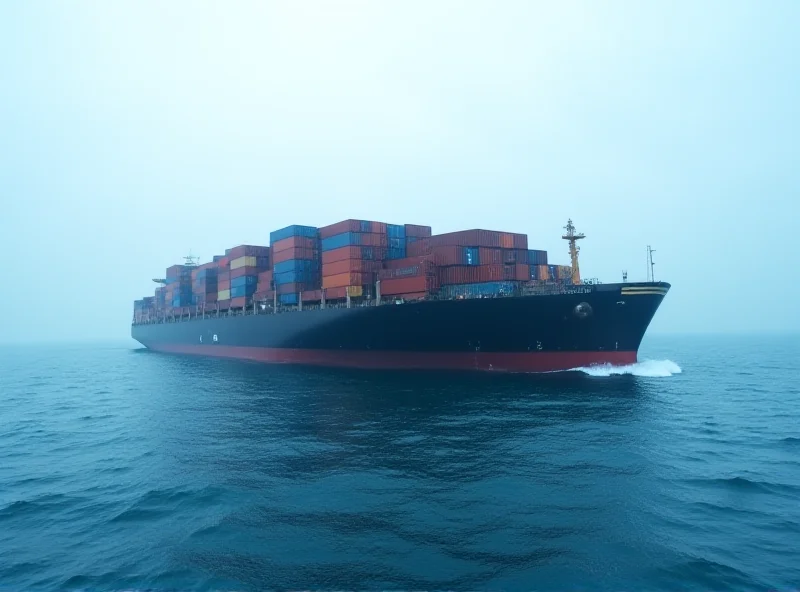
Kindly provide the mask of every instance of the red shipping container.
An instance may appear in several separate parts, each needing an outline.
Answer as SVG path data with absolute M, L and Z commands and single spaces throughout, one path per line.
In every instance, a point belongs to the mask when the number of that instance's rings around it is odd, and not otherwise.
M 505 262 L 502 249 L 496 248 L 480 247 L 478 251 L 478 262 L 483 265 L 496 264 L 502 264 Z
M 406 237 L 420 238 L 424 238 L 432 236 L 432 230 L 430 226 L 425 226 L 406 224 L 405 227 L 405 233 Z
M 493 281 L 499 281 L 507 279 L 504 265 L 480 265 L 478 266 L 458 266 L 444 267 L 439 269 L 440 279 L 440 283 L 444 285 L 451 284 L 478 283 Z
M 230 272 L 230 278 L 233 279 L 244 276 L 258 276 L 265 269 L 262 267 L 240 267 Z
M 381 261 L 371 261 L 360 259 L 347 259 L 322 265 L 322 275 L 323 277 L 341 274 L 351 272 L 376 272 L 380 270 L 382 266 Z
M 380 271 L 378 276 L 381 280 L 386 279 L 430 275 L 434 275 L 435 268 L 431 261 L 428 260 L 418 261 L 416 265 L 412 265 L 400 268 L 386 269 Z
M 224 291 L 226 290 L 230 290 L 230 286 L 231 284 L 230 280 L 218 280 L 217 287 L 218 292 Z
M 347 287 L 337 287 L 335 288 L 327 288 L 323 290 L 325 292 L 326 300 L 346 299 Z
M 513 266 L 514 270 L 514 276 L 512 279 L 519 281 L 529 281 L 531 277 L 530 265 L 526 264 L 518 263 Z
M 421 256 L 411 256 L 401 259 L 397 259 L 387 260 L 383 262 L 384 269 L 399 269 L 421 264 L 427 262 L 432 264 L 433 260 L 432 256 L 428 255 Z
M 296 259 L 318 260 L 320 257 L 319 249 L 305 248 L 292 248 L 277 252 L 273 256 L 273 264 Z
M 231 278 L 231 272 L 229 271 L 220 271 L 217 276 L 218 283 L 220 281 L 229 281 Z
M 280 295 L 289 294 L 296 294 L 301 292 L 312 291 L 321 287 L 318 282 L 313 283 L 307 282 L 293 282 L 291 283 L 287 283 L 276 286 L 277 293 Z
M 322 297 L 322 289 L 314 290 L 306 291 L 302 292 L 302 302 L 312 302 L 321 301 Z
M 424 276 L 418 276 L 414 277 L 400 278 L 382 280 L 380 287 L 381 295 L 389 296 L 410 293 L 428 292 L 434 288 L 435 284 L 432 278 Z
M 273 278 L 273 272 L 270 270 L 266 271 L 258 273 L 258 285 L 260 286 L 264 285 L 269 286 Z
M 274 300 L 274 290 L 260 290 L 253 294 L 253 300 L 260 302 L 265 300 L 271 302 Z
M 407 246 L 406 253 L 408 257 L 426 255 L 431 253 L 431 247 L 429 238 L 424 238 L 412 243 L 409 243 Z
M 509 245 L 507 248 L 527 249 L 527 235 L 524 235 L 476 229 L 455 232 L 432 236 L 429 240 L 432 247 L 443 246 L 453 246 L 488 247 L 501 248 L 505 242 Z
M 465 265 L 466 262 L 465 247 L 461 246 L 439 246 L 432 248 L 433 261 L 435 265 L 440 266 L 461 265 Z
M 273 256 L 282 251 L 299 248 L 314 249 L 319 247 L 318 241 L 314 238 L 299 236 L 293 236 L 275 242 L 272 246 Z
M 245 297 L 236 297 L 238 298 L 233 298 L 230 300 L 230 304 L 231 308 L 241 308 L 247 305 L 247 298 Z
M 261 257 L 269 257 L 269 246 L 245 245 L 239 245 L 226 251 L 226 258 L 230 261 L 244 256 Z
M 361 223 L 365 223 L 372 233 L 386 234 L 386 224 L 377 222 L 348 219 L 319 229 L 320 237 L 322 239 L 348 232 L 360 233 L 364 231 Z

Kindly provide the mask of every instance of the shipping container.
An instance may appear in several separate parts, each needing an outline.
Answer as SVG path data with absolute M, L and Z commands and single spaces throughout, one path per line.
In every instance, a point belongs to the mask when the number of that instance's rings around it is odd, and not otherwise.
M 217 285 L 218 292 L 221 292 L 225 290 L 229 290 L 231 286 L 231 280 L 219 280 L 217 284 Z
M 501 248 L 508 244 L 507 248 L 522 249 L 527 249 L 527 235 L 475 229 L 437 235 L 432 236 L 429 240 L 432 247 L 447 246 L 492 247 L 497 248 Z
M 290 283 L 280 284 L 275 287 L 278 294 L 297 293 L 316 290 L 321 288 L 320 282 L 294 282 Z
M 351 297 L 359 297 L 363 296 L 363 288 L 360 284 L 346 287 L 346 293 Z
M 230 304 L 231 308 L 242 308 L 248 305 L 247 297 L 241 296 L 239 297 L 231 297 Z
M 415 242 L 407 244 L 407 256 L 410 257 L 415 256 L 419 256 L 431 254 L 431 247 L 429 238 L 421 238 Z
M 435 268 L 430 260 L 418 260 L 415 264 L 407 265 L 404 267 L 391 268 L 381 270 L 378 274 L 379 279 L 390 279 L 414 276 L 435 275 Z M 408 261 L 407 259 L 402 261 Z
M 235 278 L 231 279 L 231 289 L 238 287 L 249 285 L 256 285 L 258 281 L 258 275 L 249 275 Z
M 288 272 L 308 272 L 319 271 L 321 267 L 321 262 L 319 261 L 304 259 L 294 259 L 275 264 L 273 267 L 273 272 L 276 276 Z
M 506 279 L 511 279 L 519 281 L 527 281 L 530 279 L 531 269 L 531 265 L 518 263 L 510 267 L 513 269 L 513 277 L 506 277 Z
M 322 297 L 322 292 L 321 288 L 316 290 L 311 290 L 301 292 L 301 298 L 302 302 L 317 302 L 321 301 Z
M 558 276 L 558 266 L 556 265 L 548 265 L 548 275 L 551 280 L 555 280 L 559 279 Z
M 319 235 L 322 240 L 342 233 L 369 233 L 386 234 L 388 226 L 384 223 L 362 220 L 349 219 L 319 229 Z
M 322 288 L 330 288 L 368 284 L 374 283 L 375 274 L 359 272 L 351 272 L 328 276 L 323 276 L 322 281 Z
M 311 260 L 320 258 L 320 252 L 318 249 L 310 248 L 291 248 L 276 252 L 273 255 L 273 265 L 290 260 L 297 259 L 307 259 Z
M 358 259 L 346 259 L 327 264 L 323 263 L 322 268 L 322 275 L 323 277 L 341 274 L 351 272 L 378 272 L 382 267 L 381 261 L 373 261 Z
M 231 259 L 230 263 L 230 267 L 231 271 L 235 270 L 241 267 L 258 267 L 258 259 L 254 256 L 244 256 L 235 259 Z
M 302 236 L 291 236 L 272 243 L 272 256 L 274 257 L 278 253 L 288 250 L 295 249 L 319 249 L 319 240 L 316 236 L 312 237 Z
M 388 236 L 390 242 L 389 247 L 394 246 L 390 243 L 393 239 L 404 243 L 406 236 L 406 231 L 405 226 L 401 225 L 387 224 L 386 228 L 386 232 Z
M 226 250 L 225 254 L 231 263 L 235 260 L 244 256 L 265 257 L 269 257 L 269 246 L 247 245 L 240 245 Z
M 496 281 L 509 279 L 506 272 L 506 266 L 502 265 L 481 265 L 477 266 L 452 266 L 439 268 L 440 281 L 442 285 L 451 284 L 461 284 Z
M 248 275 L 252 275 L 256 276 L 265 270 L 261 267 L 240 267 L 229 272 L 231 279 Z
M 322 239 L 321 244 L 322 251 L 327 251 L 347 246 L 363 246 L 386 247 L 388 243 L 387 234 L 371 233 L 346 232 L 344 233 L 335 235 Z
M 297 225 L 293 225 L 274 231 L 270 233 L 270 244 L 273 245 L 277 242 L 293 237 L 302 237 L 314 239 L 318 238 L 319 231 L 316 227 Z
M 249 296 L 256 292 L 256 284 L 248 284 L 246 285 L 236 286 L 232 286 L 230 290 L 230 294 L 231 298 L 237 298 L 245 296 Z
M 547 251 L 541 250 L 528 250 L 528 263 L 532 265 L 547 265 L 548 261 L 547 255 Z
M 282 294 L 278 296 L 278 300 L 281 304 L 288 305 L 298 305 L 298 293 L 292 293 L 290 294 Z
M 217 275 L 218 282 L 219 281 L 229 281 L 231 278 L 231 272 L 229 271 L 219 271 Z
M 405 229 L 405 233 L 407 238 L 413 238 L 417 239 L 430 237 L 432 234 L 430 226 L 424 226 L 408 224 L 404 225 Z
M 260 286 L 263 285 L 269 286 L 273 279 L 273 271 L 269 270 L 267 271 L 263 271 L 258 274 L 258 283 Z
M 382 280 L 380 286 L 381 296 L 390 296 L 411 293 L 427 293 L 431 291 L 435 288 L 435 282 L 432 277 L 424 276 L 404 277 Z
M 322 252 L 321 256 L 323 265 L 347 259 L 356 259 L 380 261 L 384 259 L 386 254 L 386 249 L 382 247 L 364 246 L 346 246 Z
M 485 297 L 514 295 L 518 289 L 518 284 L 514 282 L 502 281 L 496 282 L 474 283 L 462 284 L 444 285 L 440 288 L 439 295 L 445 298 L 462 298 Z
M 230 300 L 229 298 L 224 300 L 218 299 L 217 306 L 217 308 L 221 311 L 225 311 L 229 309 L 230 307 Z
M 253 300 L 260 302 L 266 301 L 271 303 L 274 298 L 274 290 L 264 290 L 259 288 L 253 295 Z
M 325 294 L 327 300 L 332 300 L 345 299 L 347 295 L 347 287 L 327 288 L 323 290 Z
M 229 300 L 231 296 L 231 291 L 228 289 L 224 290 L 220 290 L 218 293 L 218 301 L 222 301 Z
M 299 271 L 290 271 L 282 273 L 273 274 L 273 281 L 276 286 L 288 283 L 297 282 L 315 282 L 319 283 L 320 279 L 320 272 L 317 270 L 303 270 Z

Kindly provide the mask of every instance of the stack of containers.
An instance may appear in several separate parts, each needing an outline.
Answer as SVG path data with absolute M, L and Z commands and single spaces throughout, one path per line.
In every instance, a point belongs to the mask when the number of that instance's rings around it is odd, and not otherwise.
M 321 247 L 323 256 L 322 267 L 322 287 L 325 291 L 327 300 L 344 299 L 348 294 L 352 297 L 358 297 L 371 293 L 371 289 L 375 282 L 377 273 L 382 267 L 382 259 L 386 258 L 389 242 L 386 223 L 350 219 L 320 229 Z M 398 249 L 397 254 L 403 252 Z
M 417 256 L 413 253 L 409 252 L 410 245 L 426 238 L 430 238 L 432 233 L 430 226 L 426 226 L 406 224 L 404 227 L 406 240 L 406 253 L 408 257 Z
M 379 273 L 381 295 L 415 299 L 422 298 L 437 291 L 439 287 L 435 267 L 431 256 L 420 256 L 386 261 L 383 268 Z
M 526 235 L 476 229 L 433 236 L 413 243 L 419 248 L 430 252 L 434 263 L 439 269 L 439 278 L 442 286 L 455 285 L 464 286 L 476 284 L 510 281 L 518 282 L 531 280 L 531 271 L 528 262 L 530 254 L 528 248 Z M 488 287 L 473 288 L 478 295 L 491 294 L 491 290 L 504 288 L 503 284 L 494 284 Z M 472 288 L 464 288 L 465 295 Z
M 249 245 L 240 245 L 226 251 L 226 255 L 230 261 L 230 308 L 244 308 L 257 289 L 258 279 L 260 273 L 269 269 L 270 255 L 270 248 L 265 246 Z
M 217 283 L 218 291 L 217 302 L 219 310 L 227 310 L 230 308 L 231 292 L 231 280 L 230 259 L 226 256 L 215 257 L 217 265 Z
M 272 302 L 274 294 L 273 275 L 272 269 L 259 273 L 256 292 L 252 295 L 255 301 L 267 301 Z
M 321 264 L 319 241 L 319 231 L 316 227 L 297 225 L 293 225 L 270 233 L 270 240 L 273 260 L 272 279 L 279 303 L 286 305 L 296 305 L 299 301 L 299 293 L 303 293 L 303 301 L 307 300 L 306 293 L 319 290 L 321 286 L 320 272 Z
M 217 300 L 217 294 L 218 290 L 217 281 L 217 264 L 212 262 L 201 265 L 193 269 L 191 273 L 192 279 L 192 304 L 198 306 L 205 306 L 209 304 L 215 304 Z
M 387 224 L 387 248 L 386 259 L 395 260 L 406 258 L 407 246 L 406 228 L 402 225 Z
M 178 309 L 191 306 L 192 298 L 192 280 L 191 275 L 192 267 L 184 265 L 174 265 L 166 269 L 166 288 L 165 293 L 166 307 L 174 309 Z
M 154 307 L 157 313 L 163 313 L 166 308 L 166 286 L 161 286 L 155 289 L 154 302 Z

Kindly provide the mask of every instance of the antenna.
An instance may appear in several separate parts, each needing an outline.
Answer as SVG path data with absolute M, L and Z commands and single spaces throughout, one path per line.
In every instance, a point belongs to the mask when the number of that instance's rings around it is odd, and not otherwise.
M 648 281 L 655 282 L 654 273 L 654 267 L 655 263 L 653 260 L 652 254 L 657 251 L 653 250 L 649 244 L 647 247 L 648 271 Z
M 191 249 L 188 255 L 184 257 L 184 265 L 188 267 L 195 267 L 199 265 L 199 257 L 194 257 L 191 253 Z
M 569 219 L 567 225 L 563 228 L 566 230 L 566 234 L 562 235 L 562 239 L 568 240 L 569 246 L 569 253 L 571 258 L 572 272 L 572 281 L 573 285 L 577 285 L 581 283 L 578 259 L 579 248 L 576 244 L 578 240 L 584 239 L 585 235 L 581 233 L 576 233 L 576 230 L 571 219 Z

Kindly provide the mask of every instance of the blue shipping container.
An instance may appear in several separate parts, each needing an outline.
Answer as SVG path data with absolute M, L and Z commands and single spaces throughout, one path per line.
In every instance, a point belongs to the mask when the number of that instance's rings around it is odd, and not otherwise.
M 362 233 L 368 233 L 372 231 L 372 223 L 369 221 L 364 220 L 360 221 L 360 228 Z
M 528 250 L 528 263 L 532 265 L 545 265 L 548 263 L 547 258 L 547 251 L 539 250 Z
M 321 243 L 322 251 L 327 251 L 347 246 L 356 246 L 361 244 L 361 233 L 347 232 L 322 239 Z
M 274 231 L 270 233 L 270 243 L 273 244 L 278 241 L 295 236 L 307 237 L 308 238 L 318 238 L 318 229 L 314 227 L 298 225 L 293 225 Z
M 466 265 L 480 265 L 479 251 L 479 247 L 464 247 L 464 261 Z
M 281 304 L 285 304 L 296 305 L 298 302 L 298 294 L 285 294 L 277 296 Z
M 484 283 L 460 284 L 442 286 L 440 294 L 446 298 L 469 297 L 505 295 L 513 294 L 517 285 L 513 282 L 486 282 Z
M 405 247 L 405 243 L 404 239 L 400 238 L 395 238 L 389 237 L 388 240 L 388 247 L 391 248 L 403 248 Z
M 399 225 L 387 224 L 387 232 L 389 239 L 396 238 L 401 239 L 405 239 L 406 235 L 405 227 L 403 225 Z M 391 239 L 390 241 L 390 247 L 391 245 Z
M 274 282 L 276 286 L 288 283 L 299 282 L 314 282 L 319 280 L 319 271 L 315 270 L 305 270 L 303 271 L 290 271 L 274 275 Z
M 256 285 L 254 284 L 242 286 L 231 287 L 230 292 L 231 298 L 236 298 L 246 296 L 250 296 L 255 293 L 256 289 Z
M 386 259 L 402 259 L 406 257 L 406 250 L 403 246 L 403 248 L 390 248 L 387 250 Z
M 320 260 L 298 259 L 293 259 L 277 263 L 273 266 L 273 273 L 278 274 L 293 271 L 304 271 L 319 270 L 321 265 Z
M 230 282 L 231 290 L 235 287 L 239 287 L 252 285 L 256 285 L 258 281 L 258 276 L 249 275 L 251 276 L 242 276 L 232 279 Z

